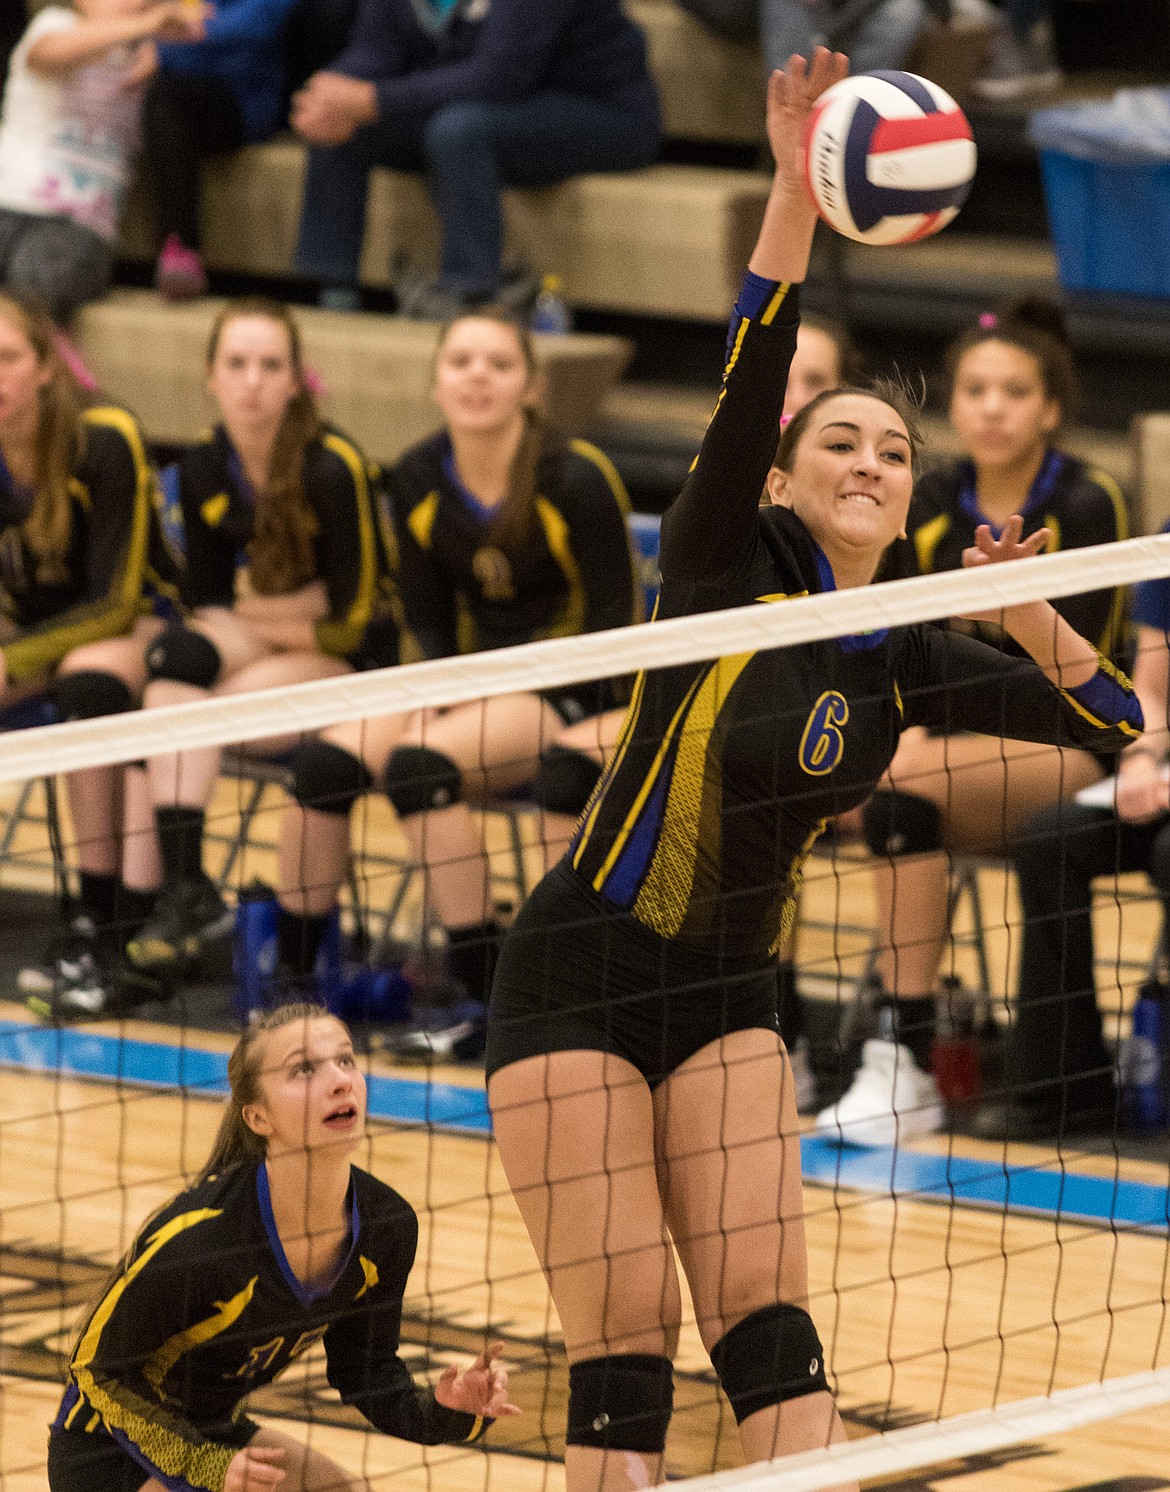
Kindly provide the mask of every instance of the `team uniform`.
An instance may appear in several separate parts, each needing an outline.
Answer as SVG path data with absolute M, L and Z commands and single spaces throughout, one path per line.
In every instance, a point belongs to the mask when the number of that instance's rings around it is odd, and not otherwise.
M 1126 500 L 1116 481 L 1108 474 L 1056 448 L 1048 448 L 1021 512 L 1024 539 L 1045 526 L 1052 532 L 1045 553 L 1124 540 L 1130 536 Z M 907 525 L 908 539 L 895 545 L 883 568 L 883 578 L 961 569 L 963 550 L 974 545 L 976 528 L 987 523 L 997 533 L 998 529 L 979 509 L 974 464 L 965 459 L 927 473 L 917 482 Z M 1053 604 L 1058 613 L 1105 656 L 1116 661 L 1124 624 L 1124 589 L 1119 587 L 1055 599 Z M 986 624 L 960 623 L 961 627 L 989 640 L 1002 640 L 1002 633 Z
M 538 463 L 533 520 L 522 544 L 505 552 L 491 540 L 492 510 L 481 505 L 458 477 L 449 436 L 441 431 L 406 453 L 389 476 L 389 489 L 398 547 L 398 581 L 409 647 L 415 655 L 431 659 L 623 626 L 637 619 L 635 576 L 626 525 L 628 502 L 620 478 L 604 454 L 579 439 L 546 449 Z M 544 695 L 568 724 L 615 703 L 608 685 L 546 691 Z
M 271 1382 L 310 1348 L 323 1343 L 331 1386 L 379 1431 L 421 1444 L 457 1443 L 476 1438 L 487 1425 L 475 1416 L 446 1408 L 416 1386 L 398 1354 L 403 1295 L 416 1252 L 418 1227 L 413 1207 L 394 1190 L 358 1167 L 351 1168 L 348 1241 L 332 1281 L 310 1291 L 289 1267 L 273 1218 L 266 1167 L 240 1166 L 184 1191 L 143 1227 L 116 1278 L 90 1317 L 71 1356 L 68 1385 L 49 1433 L 49 1480 L 53 1492 L 136 1492 L 150 1476 L 177 1492 L 220 1492 L 231 1459 L 258 1430 L 244 1412 L 246 1395 Z
M 9 680 L 20 681 L 50 672 L 77 646 L 129 633 L 138 617 L 156 609 L 167 610 L 176 594 L 179 560 L 165 541 L 157 508 L 157 487 L 139 427 L 127 410 L 101 405 L 83 412 L 77 453 L 69 486 L 72 518 L 69 546 L 56 577 L 38 575 L 39 562 L 23 531 L 35 494 L 17 485 L 0 457 L 0 615 L 16 632 L 2 647 Z
M 614 761 L 602 777 L 567 855 L 530 897 L 504 945 L 493 990 L 487 1057 L 488 1073 L 528 1056 L 566 1049 L 604 1050 L 623 1056 L 655 1084 L 706 1044 L 736 1029 L 777 1026 L 774 953 L 792 916 L 805 858 L 828 819 L 866 800 L 894 755 L 901 730 L 916 724 L 1117 752 L 1142 729 L 1132 686 L 1105 659 L 1089 683 L 1068 692 L 1053 687 L 1036 664 L 946 628 L 918 625 L 656 670 L 639 676 Z M 748 276 L 736 311 L 724 386 L 693 472 L 662 525 L 660 618 L 831 591 L 835 584 L 829 563 L 800 520 L 788 509 L 757 506 L 775 448 L 788 368 L 795 350 L 798 290 Z
M 313 542 L 314 572 L 300 582 L 323 581 L 328 596 L 329 614 L 316 624 L 316 639 L 320 652 L 350 660 L 362 645 L 370 622 L 384 606 L 388 567 L 371 492 L 371 470 L 359 449 L 341 433 L 326 427 L 321 436 L 309 443 L 304 454 L 302 488 L 317 522 Z M 187 568 L 184 597 L 189 607 L 230 607 L 250 588 L 248 546 L 253 537 L 257 496 L 223 427 L 218 425 L 193 445 L 178 462 L 168 486 L 177 494 L 182 516 Z

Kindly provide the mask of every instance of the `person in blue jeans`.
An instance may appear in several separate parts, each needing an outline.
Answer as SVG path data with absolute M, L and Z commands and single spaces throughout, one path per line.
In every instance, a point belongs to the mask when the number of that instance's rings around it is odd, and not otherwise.
M 346 48 L 327 71 L 315 73 L 293 99 L 292 124 L 311 145 L 296 258 L 298 270 L 325 288 L 324 303 L 355 304 L 369 174 L 376 165 L 423 172 L 443 230 L 439 275 L 404 298 L 403 311 L 421 317 L 449 317 L 472 305 L 496 299 L 501 289 L 502 187 L 548 185 L 583 173 L 637 169 L 654 161 L 661 136 L 658 98 L 647 71 L 644 38 L 614 0 L 374 0 L 364 0 Z
M 792 54 L 808 55 L 815 44 L 822 43 L 849 52 L 852 74 L 902 67 L 922 28 L 929 9 L 939 11 L 938 0 L 874 0 L 867 6 L 863 0 L 678 0 L 682 7 L 718 34 L 734 40 L 749 40 L 758 35 L 766 74 L 785 65 Z
M 1100 807 L 1069 800 L 1045 810 L 1033 820 L 1015 856 L 1023 918 L 1018 995 L 1014 1021 L 1006 1046 L 1003 1091 L 981 1108 L 974 1120 L 975 1133 L 988 1140 L 1024 1140 L 1081 1131 L 1111 1132 L 1115 1122 L 1114 1060 L 1105 1044 L 1096 988 L 1092 912 L 1092 880 L 1132 871 L 1146 871 L 1163 907 L 1163 919 L 1170 918 L 1170 743 L 1170 579 L 1148 580 L 1136 587 L 1132 609 L 1138 640 L 1132 680 L 1146 721 L 1145 733 L 1119 756 L 1115 806 Z

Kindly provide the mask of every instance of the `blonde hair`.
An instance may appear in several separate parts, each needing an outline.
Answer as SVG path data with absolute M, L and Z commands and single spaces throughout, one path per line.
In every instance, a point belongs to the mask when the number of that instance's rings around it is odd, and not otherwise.
M 276 300 L 259 295 L 230 300 L 215 317 L 209 337 L 205 358 L 210 373 L 224 329 L 233 320 L 256 317 L 273 321 L 285 330 L 296 387 L 279 425 L 273 449 L 267 483 L 258 496 L 254 518 L 254 535 L 248 547 L 252 587 L 262 595 L 285 595 L 317 578 L 313 544 L 320 526 L 305 494 L 303 478 L 305 451 L 321 435 L 322 423 L 315 397 L 306 382 L 300 329 L 287 307 Z
M 509 470 L 507 493 L 492 518 L 487 535 L 491 543 L 501 549 L 515 551 L 527 537 L 532 521 L 537 488 L 537 474 L 540 460 L 552 443 L 552 432 L 537 409 L 528 405 L 524 411 L 525 427 Z M 444 325 L 437 342 L 434 363 L 435 369 L 446 342 L 455 327 L 469 320 L 486 320 L 506 328 L 514 335 L 526 367 L 530 385 L 538 379 L 541 368 L 530 329 L 505 307 L 488 305 L 460 315 Z
M 259 1165 L 266 1155 L 266 1141 L 246 1123 L 242 1110 L 259 1099 L 264 1038 L 269 1033 L 294 1023 L 323 1018 L 335 1019 L 348 1032 L 348 1028 L 324 1006 L 309 1002 L 291 1002 L 257 1015 L 241 1035 L 228 1060 L 229 1096 L 209 1155 L 197 1178 L 198 1184 L 221 1172 L 242 1164 Z
M 84 431 L 81 416 L 89 401 L 58 350 L 59 331 L 48 312 L 36 303 L 6 291 L 0 293 L 0 318 L 8 320 L 30 344 L 40 366 L 50 369 L 50 378 L 41 391 L 35 441 L 35 476 L 32 508 L 22 525 L 22 536 L 36 560 L 36 580 L 43 584 L 57 583 L 68 577 L 65 563 L 73 533 L 71 484 L 74 466 L 83 449 Z

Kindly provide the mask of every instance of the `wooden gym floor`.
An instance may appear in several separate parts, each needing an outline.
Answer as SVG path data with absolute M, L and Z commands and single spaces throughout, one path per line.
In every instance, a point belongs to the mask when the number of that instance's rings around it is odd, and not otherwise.
M 806 1192 L 814 1314 L 824 1338 L 852 1436 L 1170 1363 L 1165 1303 L 1170 1262 L 1166 1227 L 1071 1215 L 1040 1206 L 1033 1212 L 891 1194 L 888 1178 L 837 1184 L 818 1154 Z M 487 1330 L 505 1339 L 521 1418 L 493 1430 L 486 1451 L 421 1450 L 364 1431 L 328 1394 L 321 1357 L 308 1359 L 261 1397 L 256 1413 L 303 1435 L 382 1489 L 559 1491 L 566 1373 L 555 1317 L 490 1139 L 375 1119 L 359 1160 L 414 1202 L 423 1228 L 407 1301 L 403 1353 L 421 1376 L 473 1352 Z M 196 1094 L 7 1067 L 0 1082 L 0 1490 L 44 1492 L 44 1433 L 60 1390 L 61 1364 L 77 1316 L 144 1216 L 197 1169 L 210 1143 L 219 1104 Z M 1170 1486 L 1170 1409 L 1110 1422 L 1045 1442 L 931 1469 L 896 1484 L 907 1492 L 946 1487 L 957 1492 L 1133 1492 Z M 916 1165 L 987 1163 L 986 1172 L 1127 1181 L 1155 1201 L 1167 1182 L 1164 1141 L 1139 1154 L 1104 1143 L 1061 1156 L 1037 1147 L 995 1147 L 939 1136 L 910 1146 Z M 814 995 L 857 975 L 873 908 L 865 870 L 816 861 L 811 866 L 801 961 Z M 735 1426 L 721 1401 L 692 1326 L 680 1349 L 669 1457 L 673 1477 L 736 1464 Z M 1124 900 L 1101 905 L 1099 944 L 1121 969 L 1113 1001 L 1129 1002 L 1157 925 L 1140 882 L 1124 882 Z M 1007 877 L 987 870 L 982 885 L 993 972 L 1008 989 L 1015 908 Z M 231 1036 L 151 1020 L 93 1027 L 93 1032 L 223 1053 Z M 5 876 L 44 886 L 35 827 L 21 846 L 31 857 Z M 370 846 L 396 850 L 393 826 L 375 807 L 365 833 Z M 0 1029 L 11 1034 L 27 1023 L 23 1006 L 0 1000 Z M 480 1075 L 455 1069 L 434 1079 L 477 1088 Z M 262 850 L 249 855 L 243 877 L 271 869 Z M 215 812 L 230 817 L 236 789 L 224 786 Z M 418 904 L 408 898 L 399 931 L 408 932 Z M 970 975 L 969 951 L 959 944 L 958 968 Z M 394 1071 L 376 1055 L 370 1072 Z

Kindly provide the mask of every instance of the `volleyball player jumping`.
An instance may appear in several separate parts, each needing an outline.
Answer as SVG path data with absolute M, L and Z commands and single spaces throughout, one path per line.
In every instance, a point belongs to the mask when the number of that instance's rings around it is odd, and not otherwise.
M 789 1063 L 777 1031 L 774 950 L 788 921 L 804 858 L 827 818 L 864 801 L 890 760 L 904 726 L 934 724 L 1117 751 L 1142 729 L 1133 689 L 1043 601 L 1005 611 L 1004 626 L 1031 657 L 1009 657 L 973 638 L 922 625 L 658 669 L 639 677 L 620 742 L 568 851 L 527 902 L 502 949 L 488 1024 L 489 1091 L 500 1154 L 559 1311 L 571 1367 L 565 1478 L 569 1492 L 612 1492 L 661 1482 L 681 1306 L 672 1239 L 691 1288 L 700 1334 L 736 1414 L 746 1459 L 759 1460 L 844 1438 L 809 1312 L 797 1121 Z M 770 80 L 767 127 L 777 166 L 763 225 L 737 306 L 723 388 L 696 465 L 662 526 L 660 616 L 675 616 L 867 584 L 907 517 L 916 440 L 910 413 L 896 390 L 837 389 L 813 399 L 776 440 L 815 220 L 797 157 L 810 106 L 847 68 L 846 58 L 819 50 L 809 65 L 797 56 Z M 1023 540 L 1014 518 L 998 540 L 982 529 L 966 562 L 984 564 L 1037 553 L 1045 533 Z M 758 508 L 765 483 L 774 505 Z
M 311 1348 L 323 1342 L 329 1383 L 376 1428 L 390 1435 L 428 1445 L 476 1440 L 492 1419 L 520 1412 L 507 1398 L 507 1377 L 493 1345 L 462 1372 L 448 1367 L 431 1392 L 418 1390 L 398 1353 L 403 1296 L 416 1251 L 418 1220 L 408 1201 L 348 1159 L 365 1131 L 365 1087 L 346 1027 L 318 1006 L 280 1006 L 244 1031 L 228 1063 L 231 1093 L 212 1153 L 198 1181 L 149 1218 L 87 1321 L 72 1353 L 66 1390 L 50 1434 L 48 1463 L 51 1492 L 258 1492 L 282 1484 L 287 1492 L 369 1492 L 370 1482 L 348 1474 L 320 1452 L 273 1430 L 260 1428 L 242 1412 L 244 1396 L 269 1383 Z

